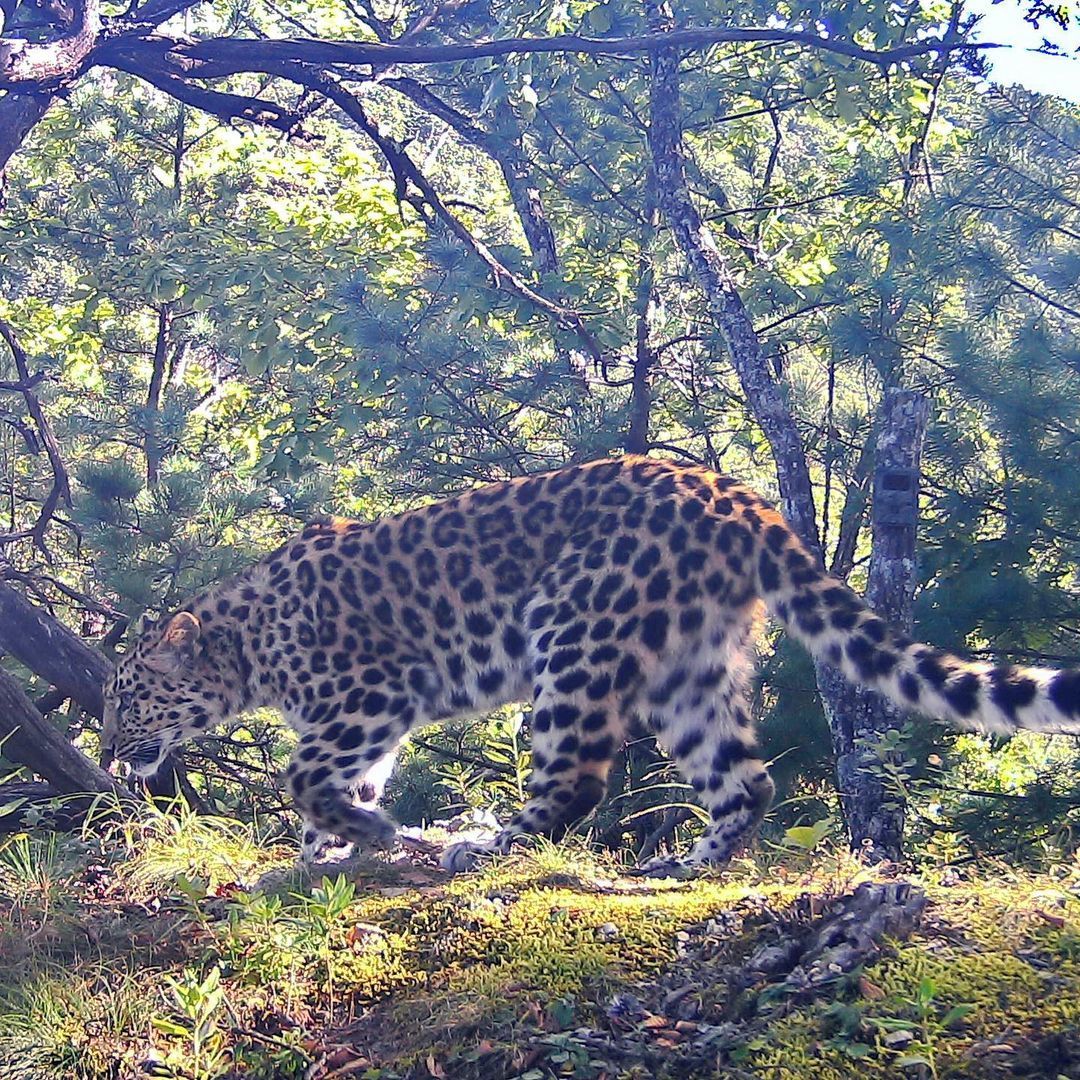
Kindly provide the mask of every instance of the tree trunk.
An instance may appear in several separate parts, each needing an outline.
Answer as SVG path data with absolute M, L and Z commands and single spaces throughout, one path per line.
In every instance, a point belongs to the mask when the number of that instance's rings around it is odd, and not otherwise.
M 629 425 L 623 447 L 627 453 L 645 455 L 650 448 L 651 379 L 659 358 L 650 340 L 650 327 L 654 296 L 654 278 L 649 250 L 655 230 L 659 223 L 656 207 L 650 207 L 647 216 L 648 225 L 642 240 L 642 250 L 638 264 L 638 280 L 635 304 L 635 353 L 632 371 Z
M 650 54 L 650 118 L 649 137 L 659 206 L 682 252 L 703 291 L 712 317 L 727 344 L 733 366 L 747 399 L 769 443 L 775 459 L 783 514 L 820 563 L 821 553 L 810 476 L 800 436 L 791 413 L 773 377 L 749 313 L 735 285 L 734 276 L 709 227 L 705 224 L 690 197 L 683 155 L 679 82 L 679 50 L 661 47 Z M 675 27 L 667 2 L 644 0 L 651 32 L 666 33 Z
M 912 625 L 912 604 L 916 578 L 915 542 L 918 511 L 918 477 L 929 412 L 929 400 L 918 392 L 889 388 L 882 403 L 871 511 L 873 542 L 866 598 L 872 608 L 894 625 L 909 633 Z M 879 694 L 841 682 L 826 704 L 837 758 L 838 783 L 853 847 L 865 847 L 873 859 L 897 859 L 901 855 L 905 808 L 902 793 L 887 785 L 883 766 L 899 764 L 902 752 L 881 747 L 883 733 L 902 726 L 902 714 Z
M 672 48 L 660 48 L 650 54 L 650 121 L 649 138 L 660 208 L 682 252 L 705 295 L 713 320 L 724 338 L 745 397 L 765 435 L 774 456 L 784 516 L 820 564 L 824 566 L 809 471 L 802 442 L 793 417 L 769 367 L 749 313 L 735 285 L 735 279 L 709 227 L 703 222 L 690 196 L 683 155 L 679 87 L 679 52 Z M 816 664 L 817 684 L 832 728 L 835 753 L 845 772 L 837 777 L 841 791 L 847 792 L 858 763 L 852 756 L 853 734 L 864 722 L 849 714 L 854 690 L 836 669 Z M 847 822 L 854 843 L 861 843 L 867 821 L 879 821 L 884 853 L 899 852 L 895 813 L 877 806 L 885 794 L 881 787 L 857 787 L 859 820 Z M 644 0 L 650 31 L 662 34 L 675 26 L 667 0 Z M 886 724 L 884 714 L 874 714 L 875 733 L 896 725 L 895 716 Z

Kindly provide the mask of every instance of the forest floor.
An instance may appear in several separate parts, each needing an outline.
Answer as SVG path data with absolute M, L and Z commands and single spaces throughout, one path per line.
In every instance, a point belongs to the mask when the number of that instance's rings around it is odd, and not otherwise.
M 1036 873 L 997 863 L 896 876 L 839 853 L 758 855 L 712 877 L 686 881 L 635 879 L 578 844 L 544 845 L 469 875 L 449 879 L 422 855 L 360 862 L 350 874 L 306 881 L 292 868 L 293 850 L 256 843 L 251 830 L 212 818 L 149 816 L 93 837 L 14 836 L 0 845 L 0 1080 L 49 1078 L 210 1077 L 524 1080 L 707 1077 L 1080 1077 L 1080 862 Z

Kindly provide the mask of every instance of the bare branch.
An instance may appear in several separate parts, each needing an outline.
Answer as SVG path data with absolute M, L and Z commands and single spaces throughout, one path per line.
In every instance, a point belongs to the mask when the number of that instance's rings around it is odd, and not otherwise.
M 304 117 L 301 113 L 291 111 L 274 102 L 264 99 L 211 90 L 188 81 L 172 73 L 160 71 L 145 65 L 135 58 L 120 56 L 110 66 L 141 78 L 178 100 L 226 120 L 243 120 L 256 125 L 269 127 L 290 134 L 296 134 Z
M 542 295 L 508 267 L 448 209 L 431 183 L 412 160 L 402 144 L 386 133 L 369 117 L 357 97 L 328 75 L 308 71 L 298 65 L 290 65 L 281 73 L 317 91 L 335 103 L 380 149 L 396 179 L 400 191 L 406 192 L 410 184 L 419 192 L 424 201 L 455 236 L 485 264 L 491 273 L 495 286 L 529 303 L 552 318 L 559 326 L 573 331 L 592 360 L 599 366 L 606 364 L 602 351 L 577 312 Z
M 39 371 L 28 379 L 24 381 L 16 381 L 0 380 L 0 391 L 25 393 L 27 391 L 31 390 L 47 378 L 44 371 Z
M 467 116 L 439 97 L 428 87 L 414 79 L 396 77 L 380 79 L 380 85 L 387 85 L 406 96 L 419 107 L 442 120 L 462 138 L 482 150 L 499 166 L 526 236 L 537 273 L 544 274 L 553 272 L 559 267 L 554 233 L 544 211 L 536 185 L 530 181 L 531 165 L 523 149 L 519 130 L 514 138 L 499 138 L 476 124 Z M 504 127 L 510 126 L 509 107 L 503 104 L 497 117 Z

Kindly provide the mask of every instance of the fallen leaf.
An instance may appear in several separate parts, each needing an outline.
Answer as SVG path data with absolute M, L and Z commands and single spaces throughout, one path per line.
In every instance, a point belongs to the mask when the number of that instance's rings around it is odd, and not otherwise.
M 1047 923 L 1057 929 L 1061 929 L 1065 927 L 1066 923 L 1066 919 L 1059 915 L 1053 914 L 1036 908 L 1034 913 Z

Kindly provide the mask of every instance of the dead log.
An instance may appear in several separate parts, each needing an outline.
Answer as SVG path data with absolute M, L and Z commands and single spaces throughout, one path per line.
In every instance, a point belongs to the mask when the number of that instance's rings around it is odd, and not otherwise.
M 18 660 L 93 716 L 101 718 L 103 706 L 103 684 L 112 669 L 108 659 L 84 642 L 74 633 L 47 613 L 33 604 L 8 584 L 0 582 L 0 649 Z
M 863 882 L 852 893 L 828 904 L 824 914 L 815 917 L 814 910 L 821 897 L 805 897 L 800 904 L 812 916 L 807 923 L 798 918 L 774 941 L 758 947 L 744 963 L 735 984 L 748 987 L 782 982 L 790 994 L 809 995 L 841 976 L 876 961 L 886 940 L 906 940 L 921 922 L 927 899 L 923 891 L 905 880 L 881 883 Z
M 100 795 L 65 795 L 51 784 L 39 781 L 13 781 L 0 785 L 0 835 L 43 826 L 55 831 L 64 831 L 78 828 L 97 803 Z
M 100 719 L 103 712 L 103 684 L 113 668 L 108 659 L 43 609 L 33 604 L 8 584 L 0 581 L 0 649 L 18 660 L 89 714 Z M 31 768 L 63 793 L 110 790 L 120 790 L 106 773 L 66 741 L 37 711 L 37 729 L 29 725 L 23 711 L 11 715 L 22 715 L 26 741 L 14 738 L 0 746 L 2 756 Z M 146 782 L 146 789 L 152 796 L 170 799 L 182 792 L 194 806 L 197 802 L 180 761 L 170 754 L 156 776 Z M 46 728 L 67 747 L 69 754 L 54 765 L 46 754 L 24 756 L 23 746 L 33 749 L 36 732 Z M 98 787 L 70 786 L 73 779 L 80 775 L 93 776 Z M 17 691 L 22 701 L 30 703 L 14 680 L 4 674 L 10 695 Z M 77 769 L 70 753 L 86 763 L 93 772 L 84 773 Z M 8 729 L 5 725 L 10 718 L 6 716 L 0 720 L 0 740 Z M 38 740 L 38 746 L 56 745 Z M 103 777 L 109 788 L 102 787 Z
M 12 676 L 0 668 L 0 750 L 5 758 L 26 766 L 52 783 L 60 792 L 101 793 L 122 791 L 107 773 L 71 744 L 55 726 L 43 717 Z

